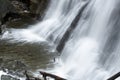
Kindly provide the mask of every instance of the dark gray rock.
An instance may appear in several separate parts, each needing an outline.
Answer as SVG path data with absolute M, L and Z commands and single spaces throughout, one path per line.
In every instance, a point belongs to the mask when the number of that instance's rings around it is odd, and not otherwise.
M 50 0 L 0 0 L 0 35 L 2 32 L 1 25 L 6 24 L 7 28 L 8 26 L 14 28 L 19 28 L 29 25 L 36 23 L 38 20 L 42 20 L 45 14 L 45 11 L 47 8 Z
M 21 80 L 8 75 L 2 75 L 1 78 L 1 80 Z
M 31 0 L 31 4 L 30 9 L 33 14 L 36 14 L 36 16 L 35 16 L 37 20 L 40 20 L 44 17 L 46 9 L 47 9 L 49 4 L 50 0 Z
M 15 9 L 12 5 L 9 0 L 0 0 L 0 20 L 9 12 L 14 12 L 15 10 Z

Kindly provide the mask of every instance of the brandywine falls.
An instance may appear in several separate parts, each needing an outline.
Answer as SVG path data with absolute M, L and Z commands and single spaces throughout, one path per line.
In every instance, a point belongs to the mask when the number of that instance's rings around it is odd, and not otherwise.
M 67 80 L 106 80 L 112 76 L 120 71 L 120 30 L 119 32 L 120 26 L 120 0 L 48 0 L 46 9 L 40 14 L 44 14 L 41 19 L 32 23 L 32 21 L 23 27 L 19 28 L 10 27 L 10 26 L 1 25 L 0 44 L 0 80 L 32 80 L 30 79 L 26 79 L 24 75 L 20 75 L 25 72 L 23 71 L 28 69 L 28 74 L 34 76 L 40 78 L 38 80 L 45 80 L 38 77 L 41 76 L 40 75 L 39 71 L 42 71 L 50 73 Z M 33 14 L 29 12 L 29 8 L 28 11 L 24 9 L 25 15 L 30 14 L 31 17 Z M 22 65 L 30 68 L 25 68 L 16 69 Z M 13 1 L 12 4 L 15 4 L 15 0 L 8 0 Z M 54 80 L 52 77 L 46 80 Z M 31 0 L 35 5 L 35 0 Z M 38 3 L 40 9 L 45 7 L 41 7 Z M 20 16 L 15 13 L 11 16 L 15 15 Z M 17 5 L 22 4 L 20 1 Z M 9 10 L 9 15 L 8 16 L 12 13 Z M 120 80 L 120 78 L 118 78 L 114 80 Z M 14 53 L 14 56 L 9 54 Z M 12 69 L 11 66 L 6 66 L 12 64 Z M 10 60 L 14 58 L 13 62 Z M 15 68 L 14 62 L 17 66 Z M 54 79 L 57 80 L 63 80 L 61 79 Z M 7 19 L 4 17 L 4 21 Z M 12 57 L 7 57 L 9 55 Z M 7 75 L 6 77 L 2 75 Z M 9 18 L 8 21 L 12 18 Z M 5 0 L 1 0 L 1 2 L 3 1 Z M 11 25 L 15 25 L 14 23 Z M 26 6 L 29 7 L 29 5 Z M 24 17 L 26 19 L 28 18 Z M 32 67 L 29 67 L 31 65 Z M 42 0 L 45 1 L 47 0 Z M 112 80 L 114 79 L 109 79 Z

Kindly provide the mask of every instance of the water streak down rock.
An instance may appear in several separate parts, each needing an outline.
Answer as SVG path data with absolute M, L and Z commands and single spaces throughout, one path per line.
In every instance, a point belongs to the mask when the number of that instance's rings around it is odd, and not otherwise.
M 77 25 L 82 15 L 82 13 L 85 9 L 87 6 L 89 2 L 86 2 L 85 5 L 82 6 L 79 11 L 77 15 L 73 21 L 70 26 L 65 33 L 59 43 L 56 49 L 57 51 L 61 53 L 65 45 L 65 44 L 68 40 L 72 32 L 73 32 Z

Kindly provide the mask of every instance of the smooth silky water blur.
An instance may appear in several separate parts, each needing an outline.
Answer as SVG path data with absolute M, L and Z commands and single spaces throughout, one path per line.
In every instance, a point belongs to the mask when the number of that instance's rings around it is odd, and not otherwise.
M 79 21 L 74 31 L 72 32 L 70 37 L 68 41 L 67 41 L 63 50 L 60 54 L 61 54 L 55 66 L 50 72 L 54 73 L 69 80 L 105 80 L 110 76 L 120 71 L 120 67 L 119 69 L 120 63 L 120 50 L 120 37 L 119 33 L 120 25 L 119 15 L 120 7 L 119 9 L 120 1 L 118 0 L 51 0 L 49 7 L 43 20 L 37 24 L 33 26 L 31 26 L 27 29 L 18 30 L 14 29 L 10 30 L 10 33 L 6 32 L 2 37 L 2 39 L 11 39 L 15 42 L 16 41 L 20 42 L 24 41 L 29 42 L 33 42 L 48 41 L 51 45 L 51 43 L 55 45 L 54 49 L 59 43 L 67 29 L 68 29 L 79 11 L 86 3 L 87 7 L 83 11 Z

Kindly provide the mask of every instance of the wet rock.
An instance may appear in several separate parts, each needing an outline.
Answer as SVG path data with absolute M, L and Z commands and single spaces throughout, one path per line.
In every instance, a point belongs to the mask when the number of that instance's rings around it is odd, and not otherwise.
M 13 6 L 9 0 L 0 0 L 0 32 L 2 35 L 2 25 L 6 24 L 6 22 L 7 22 L 11 19 L 12 19 L 13 16 L 16 17 L 15 13 L 17 13 L 17 11 L 14 6 Z
M 2 25 L 4 25 L 7 21 L 11 20 L 18 19 L 20 18 L 20 14 L 12 12 L 8 12 L 5 16 L 5 17 L 2 18 Z
M 31 4 L 30 0 L 18 0 L 24 3 L 26 7 L 26 10 L 29 10 L 30 8 L 30 2 Z
M 11 20 L 15 20 L 14 21 L 19 19 L 20 17 L 21 19 L 21 14 L 27 13 L 24 11 L 26 7 L 25 7 L 23 3 L 18 2 L 14 0 L 15 1 L 11 0 L 10 1 L 8 0 L 0 0 L 0 26 L 1 24 L 0 29 L 0 33 L 2 33 L 2 28 L 1 30 L 2 26 L 1 28 L 2 25 L 7 23 L 8 21 L 8 24 Z
M 41 20 L 44 16 L 45 15 L 45 11 L 48 7 L 50 0 L 31 0 L 31 6 L 30 7 L 31 13 L 36 14 L 35 17 L 37 20 Z
M 45 15 L 45 11 L 47 8 L 49 1 L 50 0 L 0 0 L 0 19 L 1 25 L 6 24 L 7 26 L 8 28 L 8 26 L 14 28 L 22 28 L 23 25 L 23 27 L 25 26 L 33 24 L 37 22 L 39 21 L 37 20 L 42 20 L 43 16 Z M 0 26 L 0 35 L 2 32 L 2 30 Z
M 0 0 L 0 20 L 9 12 L 15 12 L 15 9 L 12 5 L 9 0 Z
M 2 75 L 1 78 L 1 80 L 21 80 L 8 75 Z
M 0 65 L 0 69 L 3 71 L 8 73 L 9 74 L 22 77 L 24 76 L 23 72 L 26 70 L 28 70 L 27 66 L 21 61 L 16 60 L 4 59 L 1 58 L 0 63 L 1 61 Z
M 28 0 L 28 4 L 26 0 L 22 1 L 23 0 L 11 0 L 11 3 L 17 11 L 19 13 L 25 13 L 29 10 L 30 4 L 30 2 Z M 28 5 L 29 3 L 29 6 L 26 5 Z

